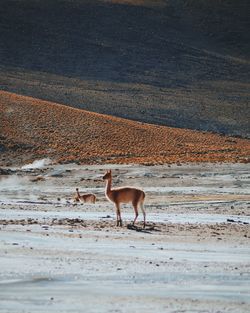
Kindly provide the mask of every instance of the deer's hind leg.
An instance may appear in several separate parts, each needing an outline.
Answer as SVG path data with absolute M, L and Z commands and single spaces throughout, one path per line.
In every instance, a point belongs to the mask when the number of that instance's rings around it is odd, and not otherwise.
M 144 221 L 143 228 L 147 227 L 146 226 L 146 213 L 144 208 L 144 204 L 142 200 L 140 203 L 140 207 L 143 214 L 143 219 Z
M 135 216 L 134 220 L 132 224 L 134 225 L 136 221 L 139 214 L 138 211 L 138 203 L 139 202 L 135 201 L 133 202 L 132 203 L 134 209 L 135 215 Z

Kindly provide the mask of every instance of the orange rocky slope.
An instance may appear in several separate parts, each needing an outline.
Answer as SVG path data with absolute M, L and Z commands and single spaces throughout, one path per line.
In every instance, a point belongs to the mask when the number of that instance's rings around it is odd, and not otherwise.
M 0 91 L 0 121 L 1 133 L 0 137 L 1 161 L 2 165 L 18 164 L 40 158 L 49 157 L 58 162 L 103 163 L 134 163 L 153 164 L 183 162 L 248 162 L 250 153 L 250 140 L 227 137 L 209 133 L 146 124 L 72 108 L 62 105 L 29 97 L 17 95 L 12 93 Z

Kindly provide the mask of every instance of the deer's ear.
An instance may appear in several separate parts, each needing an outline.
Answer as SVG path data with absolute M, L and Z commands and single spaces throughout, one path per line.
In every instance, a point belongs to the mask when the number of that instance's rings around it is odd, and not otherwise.
M 111 170 L 109 170 L 109 173 L 111 173 Z

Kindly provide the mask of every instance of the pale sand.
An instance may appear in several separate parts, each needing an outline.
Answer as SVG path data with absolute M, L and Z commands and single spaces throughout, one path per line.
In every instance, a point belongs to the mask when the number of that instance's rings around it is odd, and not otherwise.
M 249 165 L 239 164 L 215 165 L 203 164 L 199 165 L 165 166 L 146 167 L 140 166 L 81 166 L 72 165 L 56 166 L 28 171 L 14 169 L 11 175 L 0 175 L 0 312 L 161 312 L 249 312 L 250 301 L 250 218 Z M 122 211 L 125 226 L 121 228 L 115 226 L 115 216 L 112 205 L 104 198 L 104 183 L 100 180 L 104 170 L 109 167 L 113 168 L 115 186 L 131 185 L 143 188 L 146 192 L 146 210 L 148 214 L 148 222 L 145 232 L 140 228 L 143 216 L 139 215 L 137 231 L 127 228 L 133 218 L 132 208 L 126 204 Z M 76 186 L 83 192 L 95 192 L 99 201 L 95 204 L 73 205 L 71 198 Z M 44 180 L 32 181 L 39 175 L 43 176 Z

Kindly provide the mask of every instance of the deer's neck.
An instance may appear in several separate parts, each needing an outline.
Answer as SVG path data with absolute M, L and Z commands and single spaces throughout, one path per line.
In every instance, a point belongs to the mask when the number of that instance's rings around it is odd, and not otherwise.
M 108 179 L 106 184 L 106 188 L 105 191 L 106 195 L 110 198 L 111 194 L 112 194 L 111 185 L 111 179 Z
M 77 196 L 80 197 L 80 194 L 78 190 L 77 192 Z

